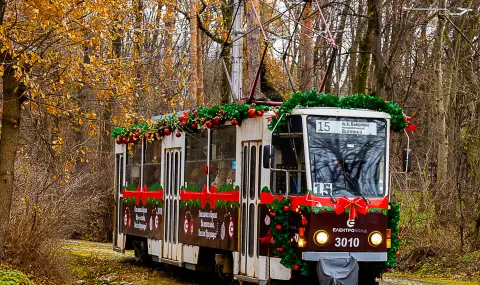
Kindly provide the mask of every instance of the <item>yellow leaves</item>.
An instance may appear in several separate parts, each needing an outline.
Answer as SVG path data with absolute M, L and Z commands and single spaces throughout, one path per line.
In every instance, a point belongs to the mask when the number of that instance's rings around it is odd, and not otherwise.
M 0 66 L 0 76 L 3 76 L 4 74 L 4 66 L 2 63 Z

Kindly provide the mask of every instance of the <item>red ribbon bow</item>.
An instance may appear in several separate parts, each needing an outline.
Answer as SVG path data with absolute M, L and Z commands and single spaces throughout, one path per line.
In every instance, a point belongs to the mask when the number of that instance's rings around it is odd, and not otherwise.
M 365 202 L 363 198 L 358 198 L 350 199 L 344 196 L 338 200 L 334 208 L 337 215 L 342 213 L 349 209 L 349 220 L 353 221 L 355 218 L 359 218 L 357 212 L 362 213 L 360 214 L 366 215 L 368 211 L 368 206 Z

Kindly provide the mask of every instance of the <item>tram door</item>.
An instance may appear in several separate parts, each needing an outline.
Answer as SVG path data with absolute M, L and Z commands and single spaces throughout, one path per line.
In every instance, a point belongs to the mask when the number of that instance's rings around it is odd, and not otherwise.
M 242 220 L 241 227 L 241 252 L 240 273 L 255 278 L 257 274 L 256 270 L 257 266 L 258 254 L 258 212 L 260 188 L 261 160 L 262 155 L 261 152 L 262 148 L 260 141 L 253 142 L 242 142 L 242 172 L 241 215 Z
M 164 192 L 164 218 L 163 257 L 174 260 L 178 260 L 177 256 L 178 244 L 178 227 L 179 205 L 181 170 L 181 148 L 172 148 L 170 149 L 165 149 L 164 157 L 165 161 L 164 182 L 165 187 Z
M 122 187 L 124 183 L 124 157 L 122 153 L 117 153 L 115 161 L 115 179 L 114 183 L 115 187 L 115 196 L 116 200 L 115 207 L 115 217 L 114 232 L 113 241 L 114 247 L 123 250 L 123 242 L 118 242 L 123 238 L 122 231 Z

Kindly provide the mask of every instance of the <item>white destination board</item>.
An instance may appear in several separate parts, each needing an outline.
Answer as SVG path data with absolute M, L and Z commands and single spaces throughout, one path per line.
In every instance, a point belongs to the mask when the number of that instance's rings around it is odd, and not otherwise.
M 345 121 L 334 121 L 320 120 L 316 120 L 316 132 L 321 133 L 349 134 L 360 135 L 377 135 L 377 124 L 373 122 L 367 122 Z

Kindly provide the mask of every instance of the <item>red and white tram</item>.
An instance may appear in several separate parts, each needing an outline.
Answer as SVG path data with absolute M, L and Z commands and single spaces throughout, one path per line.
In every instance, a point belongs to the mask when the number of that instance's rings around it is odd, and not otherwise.
M 292 110 L 284 127 L 270 132 L 268 119 L 274 112 L 265 112 L 261 117 L 244 119 L 241 125 L 225 124 L 191 133 L 182 131 L 179 136 L 170 135 L 158 140 L 139 139 L 128 151 L 128 144 L 116 144 L 116 169 L 115 186 L 117 206 L 114 246 L 116 250 L 134 249 L 137 257 L 179 266 L 194 270 L 219 271 L 241 281 L 266 284 L 273 280 L 292 280 L 304 274 L 327 281 L 333 271 L 346 280 L 359 280 L 367 284 L 373 284 L 387 258 L 387 250 L 390 246 L 391 232 L 387 227 L 389 202 L 389 154 L 390 114 L 368 110 L 329 108 L 306 108 Z

